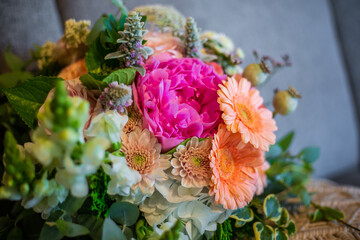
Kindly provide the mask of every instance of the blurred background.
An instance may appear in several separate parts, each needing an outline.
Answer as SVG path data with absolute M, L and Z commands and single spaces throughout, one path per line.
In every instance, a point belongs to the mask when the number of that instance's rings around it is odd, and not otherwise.
M 297 111 L 288 117 L 276 116 L 278 127 L 277 136 L 281 137 L 291 130 L 295 130 L 296 134 L 291 150 L 296 152 L 304 147 L 313 145 L 321 147 L 321 157 L 315 164 L 315 177 L 325 177 L 342 183 L 360 186 L 359 153 L 360 71 L 360 0 L 354 0 L 250 0 L 171 0 L 124 0 L 129 10 L 138 5 L 160 3 L 174 6 L 186 16 L 193 16 L 201 29 L 224 33 L 234 41 L 235 46 L 243 48 L 245 55 L 244 67 L 255 61 L 251 51 L 257 49 L 261 55 L 269 55 L 279 60 L 282 55 L 289 53 L 293 66 L 281 70 L 260 90 L 266 102 L 271 102 L 274 88 L 287 89 L 289 85 L 294 86 L 302 95 Z M 71 17 L 77 20 L 90 19 L 93 24 L 103 13 L 115 13 L 118 9 L 108 0 L 0 0 L 0 71 L 7 71 L 2 55 L 10 44 L 14 53 L 26 59 L 30 57 L 29 50 L 36 44 L 41 45 L 47 41 L 57 41 L 63 33 L 64 22 Z

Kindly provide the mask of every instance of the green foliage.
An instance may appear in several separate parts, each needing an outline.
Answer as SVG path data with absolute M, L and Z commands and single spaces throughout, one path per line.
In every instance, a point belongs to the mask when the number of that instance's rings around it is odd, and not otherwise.
M 114 60 L 111 60 L 105 61 L 105 56 L 111 52 L 113 51 L 110 49 L 104 48 L 100 40 L 100 36 L 93 41 L 89 47 L 89 48 L 85 55 L 85 61 L 87 69 L 90 73 L 99 69 L 107 68 L 116 69 L 119 65 L 118 61 Z
M 224 222 L 225 223 L 219 224 L 218 223 L 217 229 L 215 235 L 213 239 L 216 240 L 231 240 L 233 235 L 232 232 L 231 220 L 229 219 Z
M 76 198 L 71 195 L 68 195 L 68 196 L 64 202 L 59 205 L 59 208 L 63 210 L 66 214 L 70 215 L 74 215 L 81 207 L 85 201 L 86 199 L 86 197 L 82 198 Z
M 144 218 L 142 218 L 138 220 L 136 224 L 136 233 L 137 239 L 142 240 L 144 240 L 150 237 L 150 236 L 154 231 L 154 229 L 148 224 Z
M 108 86 L 109 85 L 101 80 L 96 79 L 94 76 L 94 74 L 86 74 L 82 76 L 81 75 L 80 80 L 84 86 L 90 90 L 94 90 L 94 89 L 98 90 L 98 89 L 102 90 Z
M 85 227 L 81 225 L 63 220 L 62 219 L 58 219 L 56 222 L 56 226 L 58 229 L 64 236 L 69 237 L 75 237 L 79 236 L 86 235 L 89 233 L 89 230 Z
M 0 88 L 10 88 L 14 87 L 19 83 L 23 82 L 26 80 L 33 78 L 33 75 L 30 73 L 26 72 L 22 72 L 16 71 L 17 72 L 13 72 L 5 73 L 0 75 Z
M 258 240 L 273 240 L 275 235 L 274 232 L 273 228 L 271 226 L 263 224 L 262 222 L 255 222 L 253 225 L 254 235 L 255 233 L 255 239 Z
M 316 211 L 315 212 L 310 214 L 310 217 L 313 222 L 324 221 L 344 220 L 344 213 L 338 210 L 325 206 L 321 206 L 312 202 L 311 204 L 316 208 Z
M 139 216 L 139 210 L 137 206 L 133 204 L 126 202 L 116 202 L 111 205 L 111 206 L 109 210 L 109 214 L 112 219 L 119 224 L 129 226 L 131 226 L 135 224 Z
M 253 221 L 254 217 L 254 213 L 252 209 L 247 206 L 244 207 L 233 212 L 231 216 L 229 217 L 236 221 L 234 226 L 238 228 L 243 226 L 248 222 L 249 222 Z
M 59 240 L 63 238 L 64 236 L 58 229 L 56 226 L 49 226 L 48 224 L 44 224 L 44 225 L 41 230 L 39 238 L 39 240 L 46 240 L 50 239 L 55 240 Z
M 16 72 L 24 70 L 25 65 L 22 59 L 21 59 L 10 51 L 10 47 L 8 47 L 4 55 L 6 63 L 11 70 L 12 72 Z
M 103 225 L 102 236 L 101 240 L 126 240 L 126 238 L 122 231 L 121 230 L 111 218 L 106 218 Z
M 288 236 L 284 231 L 277 228 L 275 230 L 275 236 L 274 236 L 275 238 L 273 239 L 278 240 L 287 240 L 289 237 Z
M 304 149 L 299 153 L 299 158 L 308 163 L 312 163 L 318 159 L 320 155 L 320 149 L 317 147 L 308 147 Z
M 294 234 L 295 234 L 296 230 L 296 228 L 295 223 L 291 220 L 290 220 L 288 225 L 286 229 L 288 231 L 288 235 L 290 236 Z
M 265 198 L 263 205 L 263 210 L 267 218 L 273 221 L 277 221 L 280 219 L 281 215 L 281 209 L 280 204 L 277 198 L 272 193 Z
M 109 209 L 111 205 L 114 201 L 111 199 L 107 193 L 107 187 L 109 180 L 110 182 L 110 177 L 104 172 L 102 168 L 99 168 L 96 174 L 90 176 L 90 182 L 89 186 L 90 190 L 90 196 L 92 200 L 92 203 L 91 210 L 97 212 L 97 218 L 101 217 L 99 216 L 107 217 L 109 212 Z
M 120 69 L 113 72 L 108 76 L 103 79 L 102 81 L 108 84 L 115 81 L 119 83 L 122 83 L 126 85 L 131 85 L 133 82 L 135 78 L 136 72 L 136 70 L 131 68 L 126 68 L 124 69 Z
M 293 131 L 291 132 L 285 136 L 279 141 L 278 140 L 277 145 L 281 147 L 283 151 L 289 150 L 288 149 L 294 137 L 295 133 Z
M 13 107 L 23 120 L 30 128 L 34 128 L 36 124 L 36 116 L 39 109 L 44 102 L 47 96 L 50 91 L 54 87 L 57 82 L 61 80 L 60 78 L 52 77 L 48 77 L 40 76 L 24 82 L 12 88 L 4 89 L 2 90 L 5 94 Z
M 170 230 L 164 232 L 159 239 L 160 240 L 178 240 L 180 236 L 180 232 L 183 226 L 180 220 L 178 220 Z

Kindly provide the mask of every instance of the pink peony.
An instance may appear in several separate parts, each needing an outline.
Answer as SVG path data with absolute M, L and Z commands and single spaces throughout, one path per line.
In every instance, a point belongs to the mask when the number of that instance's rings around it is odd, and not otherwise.
M 201 138 L 205 138 L 211 136 L 216 130 L 218 125 L 221 121 L 221 113 L 217 99 L 217 95 L 218 85 L 226 78 L 217 74 L 212 66 L 207 65 L 198 59 L 187 58 L 179 59 L 172 59 L 169 57 L 159 55 L 150 59 L 145 66 L 147 74 L 143 77 L 139 75 L 136 80 L 136 85 L 134 88 L 134 97 L 144 117 L 143 123 L 158 139 L 162 146 L 162 152 L 167 151 L 186 139 L 195 136 Z

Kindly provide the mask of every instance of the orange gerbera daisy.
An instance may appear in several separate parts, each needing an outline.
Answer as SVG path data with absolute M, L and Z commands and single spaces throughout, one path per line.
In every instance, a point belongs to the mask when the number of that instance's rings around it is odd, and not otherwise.
M 220 108 L 223 112 L 222 117 L 227 126 L 228 130 L 234 133 L 241 133 L 241 136 L 244 143 L 250 142 L 255 148 L 260 148 L 261 150 L 268 151 L 269 145 L 275 143 L 275 135 L 273 132 L 277 130 L 277 126 L 272 116 L 272 112 L 262 105 L 263 101 L 257 89 L 251 87 L 251 83 L 243 77 L 238 81 L 234 78 L 228 78 L 228 81 L 223 81 L 223 85 L 219 84 L 218 96 L 219 94 L 218 103 L 220 104 Z
M 212 174 L 209 195 L 215 195 L 215 202 L 218 204 L 222 204 L 225 209 L 235 209 L 244 207 L 251 201 L 255 193 L 258 174 L 255 168 L 263 165 L 264 160 L 264 156 L 262 151 L 253 147 L 251 144 L 246 144 L 242 142 L 240 133 L 232 133 L 227 130 L 224 124 L 220 124 L 217 133 L 214 137 L 212 149 L 210 155 L 210 166 L 212 170 Z
M 264 189 L 267 185 L 267 180 L 266 171 L 270 168 L 270 164 L 266 161 L 265 160 L 262 166 L 256 168 L 256 169 L 258 173 L 258 177 L 256 185 L 256 194 L 259 195 L 263 193 Z
M 81 59 L 77 61 L 66 67 L 59 73 L 58 77 L 62 78 L 65 80 L 70 80 L 78 78 L 83 75 L 87 73 L 87 67 L 86 69 L 85 59 Z

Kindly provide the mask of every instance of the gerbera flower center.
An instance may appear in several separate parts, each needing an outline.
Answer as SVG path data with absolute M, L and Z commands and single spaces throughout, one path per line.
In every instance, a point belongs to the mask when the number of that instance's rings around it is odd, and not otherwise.
M 150 158 L 150 154 L 146 152 L 135 152 L 126 157 L 128 166 L 137 171 L 141 174 L 143 174 L 147 173 L 150 169 L 152 165 L 152 162 Z
M 248 107 L 248 106 L 242 103 L 237 103 L 236 106 L 236 111 L 237 115 L 244 124 L 248 126 L 248 127 L 253 125 L 254 121 L 254 117 L 253 117 L 252 113 Z
M 235 168 L 234 159 L 231 152 L 226 149 L 222 149 L 220 150 L 219 151 L 219 167 L 221 171 L 221 175 L 226 179 L 230 177 L 231 177 L 234 172 Z

